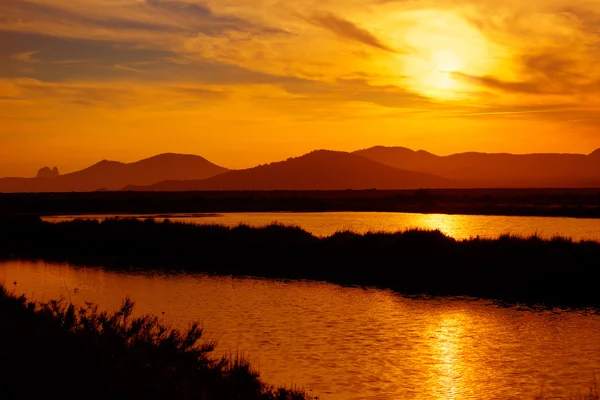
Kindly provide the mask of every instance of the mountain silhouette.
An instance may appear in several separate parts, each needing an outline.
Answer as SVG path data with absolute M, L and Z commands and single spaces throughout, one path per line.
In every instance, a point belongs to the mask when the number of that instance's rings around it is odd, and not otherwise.
M 79 171 L 59 176 L 56 169 L 56 175 L 50 179 L 45 168 L 41 177 L 31 178 L 6 178 L 0 179 L 0 192 L 66 192 L 75 191 L 79 192 L 100 190 L 118 190 L 127 185 L 150 185 L 162 181 L 172 179 L 202 179 L 226 172 L 227 169 L 214 164 L 199 156 L 168 153 L 131 163 L 124 163 L 105 160 Z
M 299 157 L 242 170 L 229 170 L 214 164 L 199 156 L 167 153 L 131 163 L 104 160 L 80 171 L 60 175 L 57 167 L 40 169 L 36 178 L 0 178 L 0 192 L 82 192 L 116 190 L 152 191 L 225 190 L 309 190 L 455 188 L 600 188 L 600 148 L 589 154 L 533 154 L 483 153 L 471 152 L 440 156 L 421 150 L 417 151 L 402 147 L 389 147 L 377 146 L 351 153 L 335 151 L 318 150 Z
M 180 181 L 167 181 L 149 186 L 129 186 L 123 190 L 144 191 L 180 191 L 203 190 L 301 190 L 392 189 L 432 188 L 453 187 L 457 184 L 451 180 L 424 173 L 396 169 L 354 154 L 336 151 L 318 150 L 299 157 L 243 170 L 232 171 L 203 180 Z
M 512 188 L 539 188 L 600 187 L 600 148 L 589 155 L 577 154 L 531 154 L 519 155 L 503 153 L 482 153 L 472 152 L 441 156 L 423 151 L 415 151 L 402 147 L 388 147 L 379 146 L 353 152 L 356 154 L 392 167 L 432 174 L 463 182 L 467 187 Z

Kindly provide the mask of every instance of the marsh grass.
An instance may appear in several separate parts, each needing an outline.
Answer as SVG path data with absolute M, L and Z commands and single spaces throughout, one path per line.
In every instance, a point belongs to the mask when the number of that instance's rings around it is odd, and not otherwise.
M 0 398 L 121 399 L 194 399 L 301 400 L 309 400 L 309 396 L 301 390 L 271 386 L 261 381 L 259 374 L 241 354 L 231 357 L 215 357 L 213 353 L 216 343 L 203 340 L 203 330 L 198 323 L 193 323 L 184 332 L 162 324 L 157 316 L 148 315 L 133 317 L 134 301 L 125 298 L 120 309 L 112 313 L 98 310 L 97 306 L 90 304 L 79 308 L 65 301 L 32 302 L 0 285 Z
M 255 276 L 271 278 L 324 280 L 346 285 L 385 287 L 408 295 L 467 296 L 534 305 L 587 308 L 600 306 L 600 294 L 595 286 L 595 280 L 600 274 L 600 243 L 588 241 L 577 242 L 565 237 L 542 238 L 538 235 L 524 237 L 508 234 L 495 238 L 477 237 L 465 240 L 456 240 L 438 231 L 415 229 L 392 233 L 375 231 L 361 234 L 346 230 L 327 237 L 316 237 L 300 228 L 275 224 L 260 228 L 239 225 L 234 227 L 132 219 L 80 220 L 48 224 L 35 217 L 0 220 L 0 256 L 22 259 L 38 259 L 88 266 L 101 266 L 105 268 L 189 272 Z

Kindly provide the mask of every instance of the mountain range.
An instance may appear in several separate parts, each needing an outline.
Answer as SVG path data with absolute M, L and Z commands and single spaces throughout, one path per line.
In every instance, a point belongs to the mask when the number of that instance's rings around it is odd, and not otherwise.
M 451 180 L 430 174 L 394 168 L 352 153 L 322 150 L 318 150 L 299 157 L 243 170 L 230 171 L 204 180 L 174 181 L 166 181 L 150 186 L 129 186 L 125 190 L 146 191 L 241 190 L 307 190 L 384 189 L 394 189 L 452 187 L 457 186 Z
M 353 153 L 389 166 L 438 175 L 461 182 L 463 187 L 486 188 L 539 188 L 600 187 L 600 148 L 588 155 L 576 154 L 556 154 L 548 153 L 519 155 L 503 153 L 492 154 L 471 152 L 442 156 L 438 156 L 425 151 L 415 151 L 401 147 L 386 147 L 378 146 Z
M 132 163 L 125 163 L 104 160 L 85 169 L 60 176 L 57 168 L 43 167 L 35 178 L 0 178 L 0 192 L 81 192 L 103 190 L 160 191 L 218 190 L 310 190 L 456 188 L 541 188 L 600 187 L 600 148 L 589 155 L 577 154 L 534 154 L 518 155 L 502 153 L 491 154 L 474 152 L 440 156 L 424 151 L 415 151 L 402 147 L 387 147 L 378 146 L 351 153 L 325 150 L 317 150 L 302 156 L 242 170 L 228 170 L 197 155 L 163 154 Z
M 0 192 L 81 192 L 101 190 L 119 190 L 128 185 L 151 185 L 164 180 L 175 179 L 185 180 L 190 179 L 205 179 L 228 171 L 227 169 L 214 164 L 199 156 L 174 154 L 163 154 L 132 163 L 125 163 L 104 160 L 82 170 L 67 174 L 50 177 L 43 173 L 34 178 L 0 178 Z M 42 168 L 41 172 L 48 168 Z

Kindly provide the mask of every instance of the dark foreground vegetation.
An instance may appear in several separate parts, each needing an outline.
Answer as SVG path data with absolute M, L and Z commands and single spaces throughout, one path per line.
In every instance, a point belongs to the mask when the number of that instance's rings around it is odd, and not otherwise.
M 381 211 L 419 213 L 434 213 L 482 215 L 537 216 L 551 216 L 600 218 L 600 189 L 445 189 L 433 190 L 394 190 L 300 191 L 214 191 L 192 192 L 121 192 L 0 194 L 0 213 L 49 215 L 56 214 L 131 213 L 189 213 L 287 211 L 319 212 L 326 211 Z
M 0 258 L 40 259 L 83 265 L 98 265 L 108 268 L 152 270 L 169 270 L 298 279 L 324 280 L 343 284 L 385 287 L 408 294 L 462 295 L 516 302 L 573 307 L 600 307 L 600 292 L 596 289 L 600 266 L 600 242 L 576 242 L 563 238 L 544 240 L 538 237 L 522 238 L 507 235 L 493 240 L 478 238 L 462 241 L 448 237 L 438 231 L 413 230 L 396 233 L 373 233 L 362 235 L 343 231 L 327 238 L 317 238 L 299 228 L 274 225 L 263 228 L 208 226 L 129 219 L 97 221 L 81 220 L 54 224 L 43 222 L 37 217 L 0 219 Z
M 0 284 L 0 399 L 128 399 L 269 400 L 318 400 L 301 391 L 270 386 L 261 381 L 257 372 L 241 357 L 229 358 L 211 356 L 216 343 L 202 340 L 203 331 L 198 324 L 191 324 L 187 331 L 181 331 L 161 325 L 156 315 L 133 317 L 134 303 L 129 299 L 125 299 L 120 309 L 112 313 L 103 312 L 91 304 L 78 308 L 64 301 L 32 302 L 22 295 L 15 295 Z M 599 400 L 600 396 L 595 382 L 588 394 L 568 398 L 572 400 Z M 551 400 L 540 393 L 534 400 Z
M 10 294 L 0 285 L 0 399 L 152 399 L 245 400 L 309 400 L 309 396 L 299 391 L 271 387 L 260 381 L 258 374 L 241 358 L 217 358 L 211 355 L 215 343 L 202 341 L 202 329 L 196 324 L 192 324 L 187 332 L 182 332 L 162 326 L 155 316 L 132 317 L 133 303 L 126 299 L 121 309 L 114 313 L 99 312 L 92 304 L 80 309 L 64 302 L 32 303 L 25 298 Z

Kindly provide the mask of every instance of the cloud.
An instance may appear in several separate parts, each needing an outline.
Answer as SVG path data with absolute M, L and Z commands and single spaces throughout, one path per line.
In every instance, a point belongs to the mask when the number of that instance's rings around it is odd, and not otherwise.
M 217 14 L 207 7 L 201 4 L 172 0 L 123 1 L 110 3 L 90 1 L 86 2 L 68 2 L 61 0 L 49 0 L 42 2 L 23 0 L 2 0 L 0 4 L 0 30 L 35 33 L 71 38 L 95 40 L 108 40 L 143 44 L 155 48 L 168 49 L 183 38 L 194 36 L 200 33 L 208 35 L 217 35 L 227 30 L 260 31 L 273 29 L 268 27 L 259 26 L 236 16 Z
M 570 96 L 600 94 L 600 73 L 592 67 L 593 63 L 574 52 L 555 52 L 546 48 L 546 52 L 530 53 L 515 58 L 515 67 L 521 80 L 506 80 L 492 75 L 478 76 L 460 72 L 454 72 L 453 76 L 462 81 L 490 89 L 516 94 L 526 94 L 544 96 Z
M 32 79 L 19 79 L 14 81 L 10 82 L 11 86 L 18 91 L 21 97 L 30 101 L 53 102 L 70 104 L 91 105 L 118 106 L 121 101 L 125 101 L 132 93 L 134 89 L 121 87 L 116 85 L 102 86 L 104 85 L 86 84 L 47 83 Z
M 564 93 L 571 94 L 594 89 L 600 77 L 600 72 L 596 67 L 600 59 L 600 55 L 597 50 L 600 45 L 600 20 L 598 3 L 591 1 L 571 2 L 563 0 L 524 4 L 510 4 L 500 9 L 489 8 L 487 14 L 482 10 L 469 16 L 469 20 L 483 32 L 489 41 L 501 44 L 505 51 L 503 69 L 487 75 L 496 75 L 502 81 L 520 82 L 515 84 L 492 81 L 483 81 L 511 90 L 544 94 Z M 509 80 L 505 78 L 509 71 L 512 76 Z
M 200 101 L 213 101 L 224 100 L 233 89 L 228 88 L 185 84 L 165 84 L 149 87 L 143 84 L 131 82 L 127 84 L 109 82 L 103 83 L 91 82 L 65 83 L 67 82 L 48 83 L 33 79 L 22 79 L 4 80 L 0 79 L 0 90 L 8 95 L 3 100 L 22 101 L 50 109 L 64 106 L 69 107 L 80 106 L 90 110 L 103 109 L 133 109 L 148 106 L 173 106 L 173 104 L 191 104 Z
M 492 76 L 475 76 L 458 72 L 453 72 L 451 76 L 472 84 L 502 91 L 514 93 L 541 94 L 560 94 L 560 92 L 554 91 L 550 88 L 544 87 L 543 83 L 539 82 L 530 82 L 524 81 L 518 82 L 504 81 Z
M 40 3 L 36 3 L 24 0 L 4 0 L 0 6 L 1 15 L 0 22 L 7 24 L 13 23 L 26 24 L 34 23 L 40 21 L 50 21 L 57 23 L 71 25 L 75 24 L 91 27 L 100 27 L 112 29 L 147 30 L 152 31 L 167 31 L 171 29 L 164 24 L 115 16 L 99 16 L 92 13 L 79 13 L 60 6 Z
M 9 58 L 15 60 L 27 63 L 34 63 L 38 61 L 33 59 L 33 56 L 39 52 L 40 51 L 29 51 L 27 52 L 19 53 L 10 55 Z
M 388 108 L 422 109 L 435 107 L 430 99 L 397 86 L 390 85 L 378 86 L 370 85 L 365 79 L 340 79 L 333 83 L 302 81 L 291 83 L 280 84 L 279 86 L 288 92 L 297 95 L 301 98 L 315 98 L 321 101 L 338 102 L 360 102 L 369 103 Z
M 215 60 L 192 58 L 177 52 L 143 47 L 132 44 L 106 41 L 54 37 L 46 35 L 0 31 L 0 59 L 2 63 L 0 70 L 0 78 L 19 78 L 25 76 L 48 82 L 77 81 L 105 81 L 129 79 L 134 78 L 145 81 L 150 85 L 168 82 L 185 82 L 198 84 L 229 85 L 264 84 L 297 81 L 297 78 L 252 71 L 239 66 L 220 63 Z M 37 48 L 44 49 L 36 52 L 32 60 L 36 60 L 36 69 L 31 73 L 23 75 L 23 62 L 15 59 L 13 55 L 32 52 Z
M 321 12 L 323 13 L 316 13 L 309 17 L 305 17 L 306 21 L 330 31 L 343 38 L 354 41 L 382 50 L 394 53 L 398 53 L 398 51 L 383 43 L 371 33 L 365 29 L 358 26 L 350 21 L 331 13 Z
M 211 89 L 204 87 L 198 87 L 180 86 L 171 88 L 172 91 L 188 96 L 193 99 L 216 100 L 223 100 L 229 98 L 229 93 L 224 90 L 215 89 Z
M 200 32 L 207 33 L 218 33 L 228 29 L 243 30 L 251 30 L 256 28 L 253 24 L 241 18 L 233 16 L 223 16 L 217 15 L 204 5 L 199 4 L 173 0 L 146 0 L 137 6 L 145 13 L 159 13 L 162 19 L 166 17 L 178 22 L 178 25 L 185 27 L 185 30 L 196 33 Z
M 116 69 L 126 71 L 138 73 L 143 73 L 143 71 L 132 67 L 120 64 L 117 64 L 113 66 Z
M 233 86 L 266 85 L 280 88 L 291 96 L 285 101 L 348 103 L 362 103 L 385 108 L 444 109 L 448 107 L 469 111 L 469 104 L 476 103 L 486 107 L 508 107 L 518 113 L 522 107 L 568 104 L 573 107 L 600 103 L 600 72 L 595 67 L 600 62 L 599 45 L 600 7 L 592 1 L 572 2 L 557 0 L 527 4 L 512 0 L 500 5 L 490 0 L 456 2 L 452 0 L 383 1 L 375 0 L 302 0 L 286 5 L 268 0 L 95 0 L 77 1 L 55 0 L 0 0 L 0 60 L 0 78 L 30 77 L 44 83 L 125 82 L 155 86 L 184 83 L 205 86 Z M 457 83 L 456 87 L 439 73 L 447 64 L 458 69 L 448 73 Z M 25 71 L 23 63 L 35 63 L 35 69 Z M 319 7 L 325 7 L 330 12 L 314 12 Z

